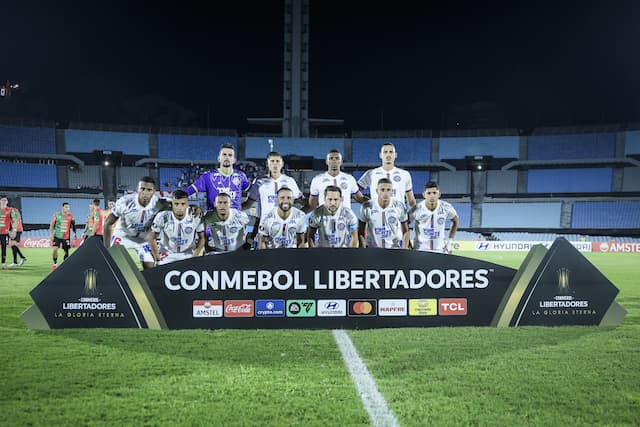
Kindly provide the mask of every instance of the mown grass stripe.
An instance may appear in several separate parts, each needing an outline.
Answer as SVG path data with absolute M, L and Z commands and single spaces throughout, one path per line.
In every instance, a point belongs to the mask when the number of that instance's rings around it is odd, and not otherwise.
M 386 401 L 378 390 L 374 380 L 349 337 L 344 330 L 333 330 L 333 334 L 346 365 L 355 384 L 359 395 L 374 427 L 385 427 L 400 426 L 393 413 L 388 406 Z

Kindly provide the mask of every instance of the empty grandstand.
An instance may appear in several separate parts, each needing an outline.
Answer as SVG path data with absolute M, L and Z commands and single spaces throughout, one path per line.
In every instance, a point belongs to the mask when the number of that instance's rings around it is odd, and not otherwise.
M 180 132 L 175 130 L 90 125 L 77 123 L 66 129 L 56 128 L 54 123 L 8 122 L 0 125 L 0 192 L 8 194 L 12 204 L 24 210 L 24 221 L 27 229 L 41 228 L 62 198 L 76 205 L 78 222 L 83 223 L 86 204 L 95 197 L 109 198 L 134 190 L 140 177 L 148 174 L 157 179 L 161 189 L 170 191 L 189 185 L 194 178 L 217 163 L 217 152 L 221 143 L 232 143 L 236 148 L 239 163 L 252 177 L 264 172 L 264 159 L 269 151 L 281 151 L 287 162 L 287 173 L 296 179 L 301 189 L 308 193 L 311 179 L 326 168 L 324 161 L 327 152 L 335 148 L 343 154 L 343 168 L 358 178 L 367 169 L 380 166 L 379 150 L 383 142 L 392 141 L 398 153 L 396 164 L 410 172 L 416 197 L 420 199 L 423 186 L 429 179 L 438 182 L 444 198 L 453 203 L 460 217 L 460 236 L 472 240 L 480 236 L 512 239 L 507 233 L 519 233 L 518 238 L 562 235 L 589 239 L 640 237 L 640 132 L 632 126 L 549 128 L 536 129 L 527 135 L 513 129 L 471 131 L 353 132 L 353 138 L 287 138 L 260 136 L 237 136 L 231 131 Z

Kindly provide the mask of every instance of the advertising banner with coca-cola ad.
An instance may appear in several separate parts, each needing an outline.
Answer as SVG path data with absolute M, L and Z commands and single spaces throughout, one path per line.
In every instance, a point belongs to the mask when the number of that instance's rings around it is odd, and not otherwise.
M 53 243 L 51 239 L 47 238 L 22 238 L 19 243 L 19 247 L 24 248 L 52 248 Z M 82 243 L 82 239 L 75 238 L 70 240 L 71 247 L 79 247 Z
M 555 325 L 560 324 L 616 324 L 623 320 L 624 310 L 614 301 L 618 290 L 570 244 L 560 238 L 549 250 L 538 245 L 518 270 L 466 257 L 414 251 L 374 249 L 284 249 L 257 251 L 241 251 L 220 255 L 199 257 L 160 266 L 141 272 L 123 247 L 104 248 L 98 239 L 91 239 L 30 292 L 35 303 L 22 317 L 31 328 L 124 327 L 167 329 L 201 328 L 205 329 L 368 328 L 391 327 Z M 553 272 L 540 266 L 552 266 Z

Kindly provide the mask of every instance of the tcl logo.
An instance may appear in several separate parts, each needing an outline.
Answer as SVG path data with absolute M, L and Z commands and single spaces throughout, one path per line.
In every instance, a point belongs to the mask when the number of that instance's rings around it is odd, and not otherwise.
M 229 300 L 224 302 L 224 317 L 254 317 L 254 304 L 252 300 Z
M 448 299 L 444 298 L 439 300 L 439 315 L 467 315 L 467 298 L 450 298 Z

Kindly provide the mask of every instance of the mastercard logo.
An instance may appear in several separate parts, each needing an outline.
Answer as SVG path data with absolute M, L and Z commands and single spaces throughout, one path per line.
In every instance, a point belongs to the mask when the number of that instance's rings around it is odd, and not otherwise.
M 349 315 L 356 316 L 371 316 L 375 315 L 376 309 L 376 304 L 375 300 L 362 300 L 358 301 L 350 301 L 350 306 Z

